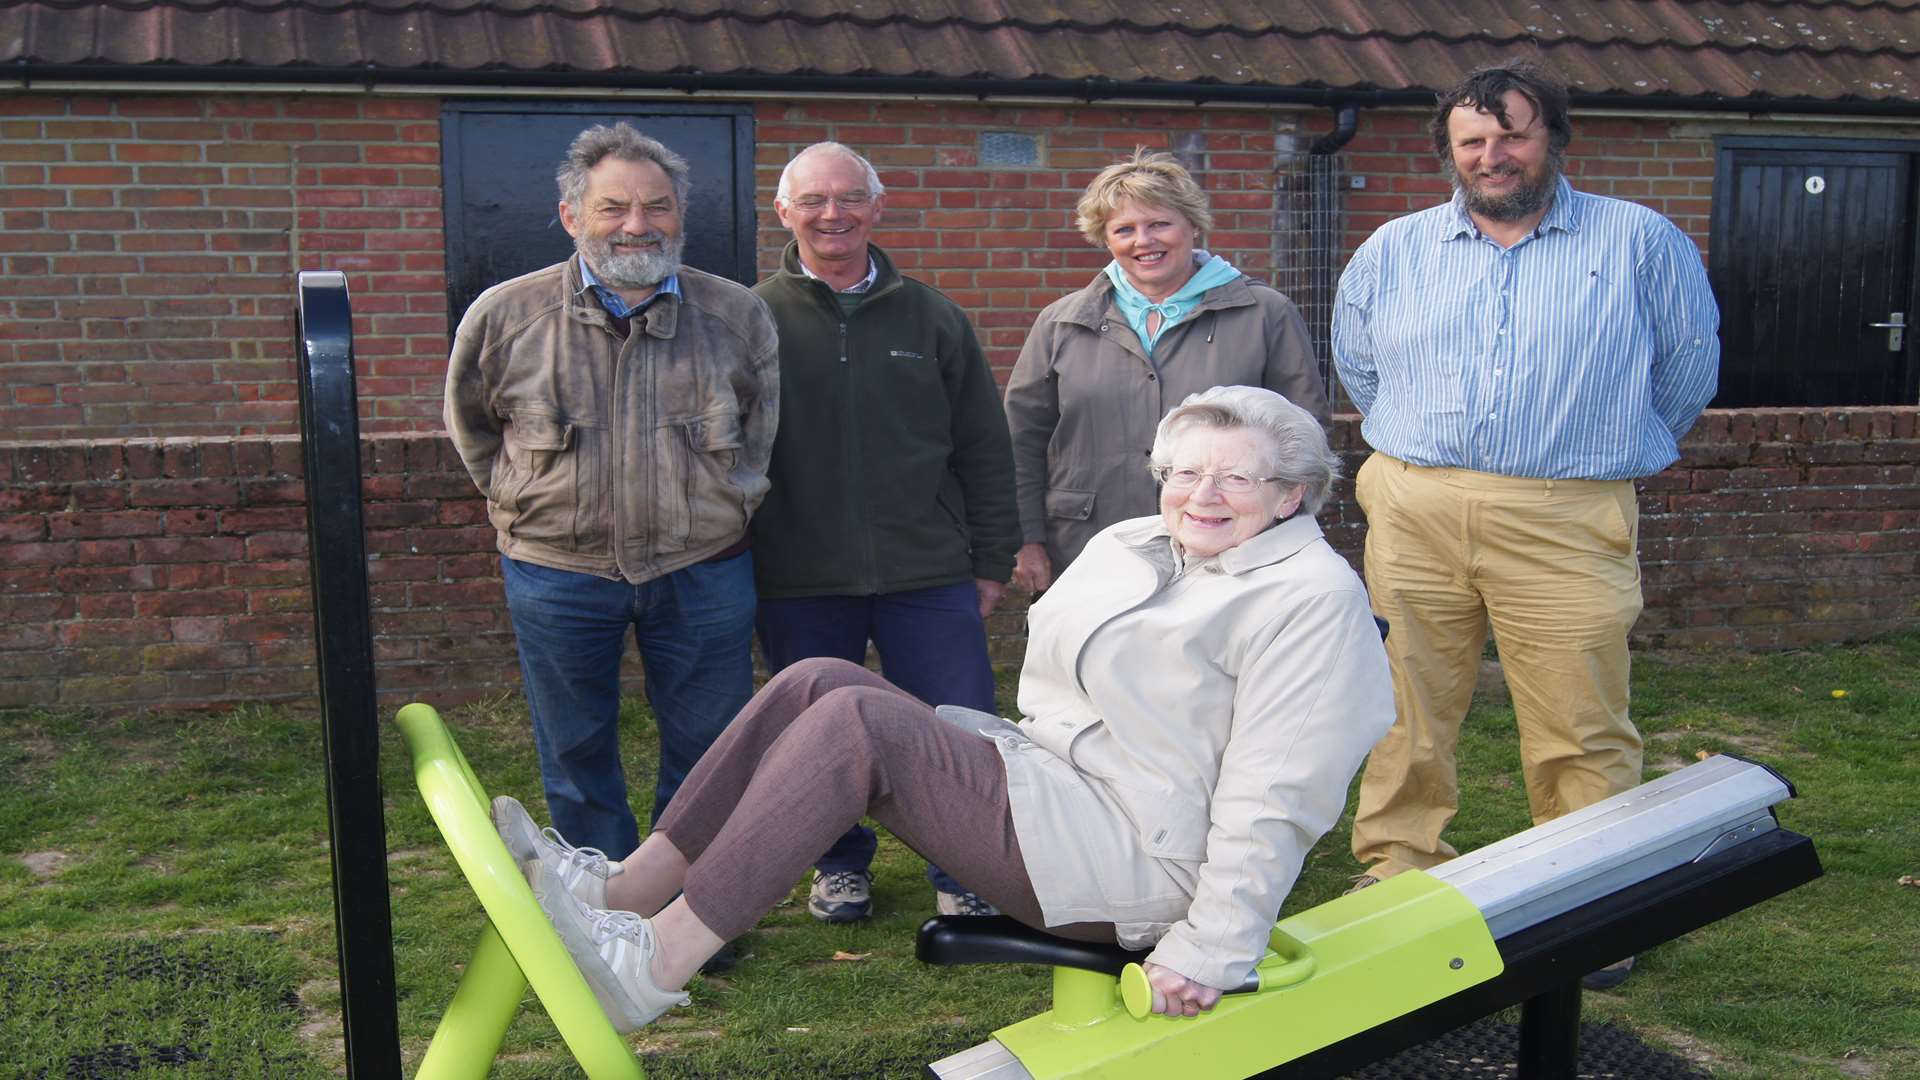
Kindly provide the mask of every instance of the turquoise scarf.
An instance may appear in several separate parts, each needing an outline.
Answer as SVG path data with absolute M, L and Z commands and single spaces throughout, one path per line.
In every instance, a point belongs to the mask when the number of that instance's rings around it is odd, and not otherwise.
M 1154 303 L 1130 283 L 1116 259 L 1104 270 L 1114 288 L 1114 299 L 1150 356 L 1157 341 L 1167 330 L 1193 311 L 1202 295 L 1207 291 L 1242 276 L 1226 258 L 1196 251 L 1205 261 L 1181 288 L 1162 302 Z M 1161 322 L 1158 331 L 1150 335 L 1147 330 L 1148 312 L 1160 312 Z

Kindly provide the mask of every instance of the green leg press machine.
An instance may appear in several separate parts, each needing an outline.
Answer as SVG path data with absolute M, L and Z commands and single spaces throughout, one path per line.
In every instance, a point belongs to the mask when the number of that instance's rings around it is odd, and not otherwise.
M 1816 878 L 1822 872 L 1809 839 L 1779 827 L 1772 807 L 1795 793 L 1788 782 L 1765 766 L 1721 755 L 1423 872 L 1408 872 L 1280 921 L 1252 977 L 1207 1014 L 1189 1020 L 1152 1015 L 1139 953 L 1057 939 L 1004 918 L 936 917 L 920 930 L 919 957 L 934 964 L 1036 962 L 1054 965 L 1052 1009 L 997 1031 L 990 1040 L 927 1066 L 935 1080 L 1064 1080 L 1070 1078 L 1228 1080 L 1249 1077 L 1336 1077 L 1515 1003 L 1523 1005 L 1519 1075 L 1526 1080 L 1572 1080 L 1578 1059 L 1579 976 Z

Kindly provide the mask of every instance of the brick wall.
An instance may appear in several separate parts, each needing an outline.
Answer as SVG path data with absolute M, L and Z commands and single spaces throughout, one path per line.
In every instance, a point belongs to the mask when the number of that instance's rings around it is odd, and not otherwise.
M 1194 170 L 1209 194 L 1216 225 L 1206 245 L 1252 276 L 1272 282 L 1275 268 L 1275 168 L 1292 151 L 1303 112 L 1092 107 L 1021 107 L 982 105 L 823 102 L 761 105 L 755 118 L 760 205 L 770 208 L 781 168 L 803 147 L 830 138 L 867 153 L 887 186 L 887 205 L 875 238 L 903 269 L 940 288 L 971 313 L 989 359 L 1005 378 L 1040 308 L 1089 282 L 1110 256 L 1092 247 L 1073 225 L 1075 203 L 1098 171 L 1141 146 L 1174 151 Z M 984 167 L 977 152 L 983 132 L 1006 132 L 1038 137 L 1044 167 Z M 761 214 L 760 265 L 771 269 L 790 237 L 769 209 Z
M 447 342 L 437 100 L 338 96 L 54 95 L 0 94 L 0 440 L 0 703 L 140 708 L 310 695 L 311 633 L 294 422 L 291 292 L 295 269 L 343 269 L 353 291 L 381 684 L 388 698 L 498 693 L 517 681 L 487 530 L 466 477 L 435 434 Z M 1072 206 L 1089 177 L 1137 144 L 1173 149 L 1196 167 L 1219 218 L 1210 245 L 1256 276 L 1271 277 L 1280 260 L 1274 168 L 1330 125 L 1321 111 L 808 101 L 757 106 L 761 266 L 770 267 L 786 238 L 768 209 L 779 168 L 801 145 L 832 137 L 869 151 L 891 189 L 881 240 L 905 268 L 943 287 L 971 310 L 996 365 L 1009 367 L 1039 306 L 1085 283 L 1105 259 L 1071 228 Z M 1773 647 L 1865 636 L 1918 618 L 1914 411 L 1879 409 L 1710 414 L 1689 442 L 1687 461 L 1643 486 L 1648 609 L 1636 634 L 1642 642 Z M 1570 169 L 1584 188 L 1648 202 L 1706 245 L 1713 159 L 1701 123 L 1589 116 L 1580 120 Z M 1348 192 L 1348 247 L 1389 218 L 1444 199 L 1420 112 L 1366 110 L 1345 155 L 1367 188 Z M 977 156 L 982 132 L 1037 134 L 1045 168 L 986 167 Z M 1357 550 L 1362 525 L 1353 506 L 1338 504 L 1325 519 L 1343 550 Z M 995 657 L 1018 661 L 1018 610 L 995 619 Z
M 305 700 L 315 693 L 300 456 L 295 438 L 274 436 L 0 446 L 0 707 L 184 708 L 252 700 Z M 1685 443 L 1683 462 L 1642 484 L 1642 550 L 1647 608 L 1634 635 L 1641 644 L 1769 649 L 1869 637 L 1920 619 L 1920 443 L 1915 408 L 1710 412 Z M 364 487 L 379 686 L 387 707 L 416 696 L 443 703 L 514 690 L 517 670 L 484 509 L 446 441 L 432 434 L 374 433 L 363 438 Z M 1335 544 L 1356 560 L 1364 525 L 1356 506 L 1343 497 L 1322 514 Z M 1017 602 L 992 621 L 996 661 L 1018 664 L 1022 624 Z M 1362 457 L 1356 424 L 1346 420 L 1334 434 L 1352 470 Z
M 369 431 L 414 428 L 435 423 L 447 343 L 437 101 L 249 96 L 61 96 L 0 94 L 0 431 L 10 440 L 292 432 L 296 413 L 292 350 L 292 273 L 298 269 L 344 269 L 353 288 L 363 423 Z
M 315 694 L 313 631 L 300 444 L 296 436 L 104 441 L 0 448 L 0 707 L 35 705 L 184 708 L 248 700 L 299 700 Z M 449 443 L 435 435 L 375 434 L 362 437 L 363 489 L 379 683 L 387 700 L 416 694 L 464 699 L 514 682 L 517 671 L 484 509 Z
M 299 269 L 343 269 L 353 292 L 364 431 L 430 430 L 436 427 L 447 343 L 438 100 L 419 98 L 0 94 L 0 436 L 13 441 L 293 433 L 292 274 Z M 1276 236 L 1275 168 L 1330 124 L 1326 111 L 860 102 L 763 102 L 756 108 L 761 268 L 771 268 L 787 238 L 770 209 L 779 169 L 801 146 L 830 137 L 870 152 L 890 190 L 880 239 L 904 268 L 947 291 L 973 314 L 992 363 L 1005 373 L 1040 307 L 1087 282 L 1106 259 L 1072 228 L 1072 208 L 1088 179 L 1138 144 L 1173 150 L 1193 165 L 1212 199 L 1217 225 L 1207 244 L 1256 277 L 1273 280 L 1287 237 Z M 1592 118 L 1582 119 L 1570 169 L 1584 187 L 1645 202 L 1675 217 L 1705 248 L 1713 162 L 1708 139 L 1672 137 L 1673 121 Z M 1445 199 L 1419 113 L 1368 109 L 1344 155 L 1367 189 L 1347 192 L 1349 248 L 1386 219 Z M 977 148 L 986 131 L 1036 135 L 1044 167 L 984 167 Z

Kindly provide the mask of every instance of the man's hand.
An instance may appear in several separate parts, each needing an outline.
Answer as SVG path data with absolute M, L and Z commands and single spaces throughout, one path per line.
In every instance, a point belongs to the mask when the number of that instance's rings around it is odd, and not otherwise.
M 979 613 L 984 622 L 1008 591 L 1006 585 L 989 579 L 975 578 L 976 591 L 979 605 Z
M 1050 587 L 1052 580 L 1052 569 L 1044 543 L 1028 543 L 1017 550 L 1016 564 L 1013 574 L 1013 582 L 1033 593 L 1039 593 Z
M 1221 990 L 1193 981 L 1170 969 L 1149 962 L 1142 965 L 1152 991 L 1152 1012 L 1172 1016 L 1194 1017 L 1213 1008 L 1222 996 Z

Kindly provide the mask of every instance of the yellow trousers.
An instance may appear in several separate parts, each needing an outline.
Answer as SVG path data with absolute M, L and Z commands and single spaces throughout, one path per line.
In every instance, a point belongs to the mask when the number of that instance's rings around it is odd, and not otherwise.
M 1396 723 L 1367 759 L 1352 838 L 1354 854 L 1376 878 L 1436 865 L 1458 854 L 1441 836 L 1458 809 L 1456 745 L 1475 685 L 1488 632 L 1492 632 L 1514 704 L 1527 794 L 1536 825 L 1640 784 L 1643 744 L 1630 719 L 1628 633 L 1642 607 L 1637 547 L 1637 503 L 1632 481 L 1540 480 L 1417 466 L 1375 452 L 1357 473 L 1357 498 L 1366 515 L 1365 574 L 1375 612 L 1391 624 L 1386 642 L 1396 703 Z

